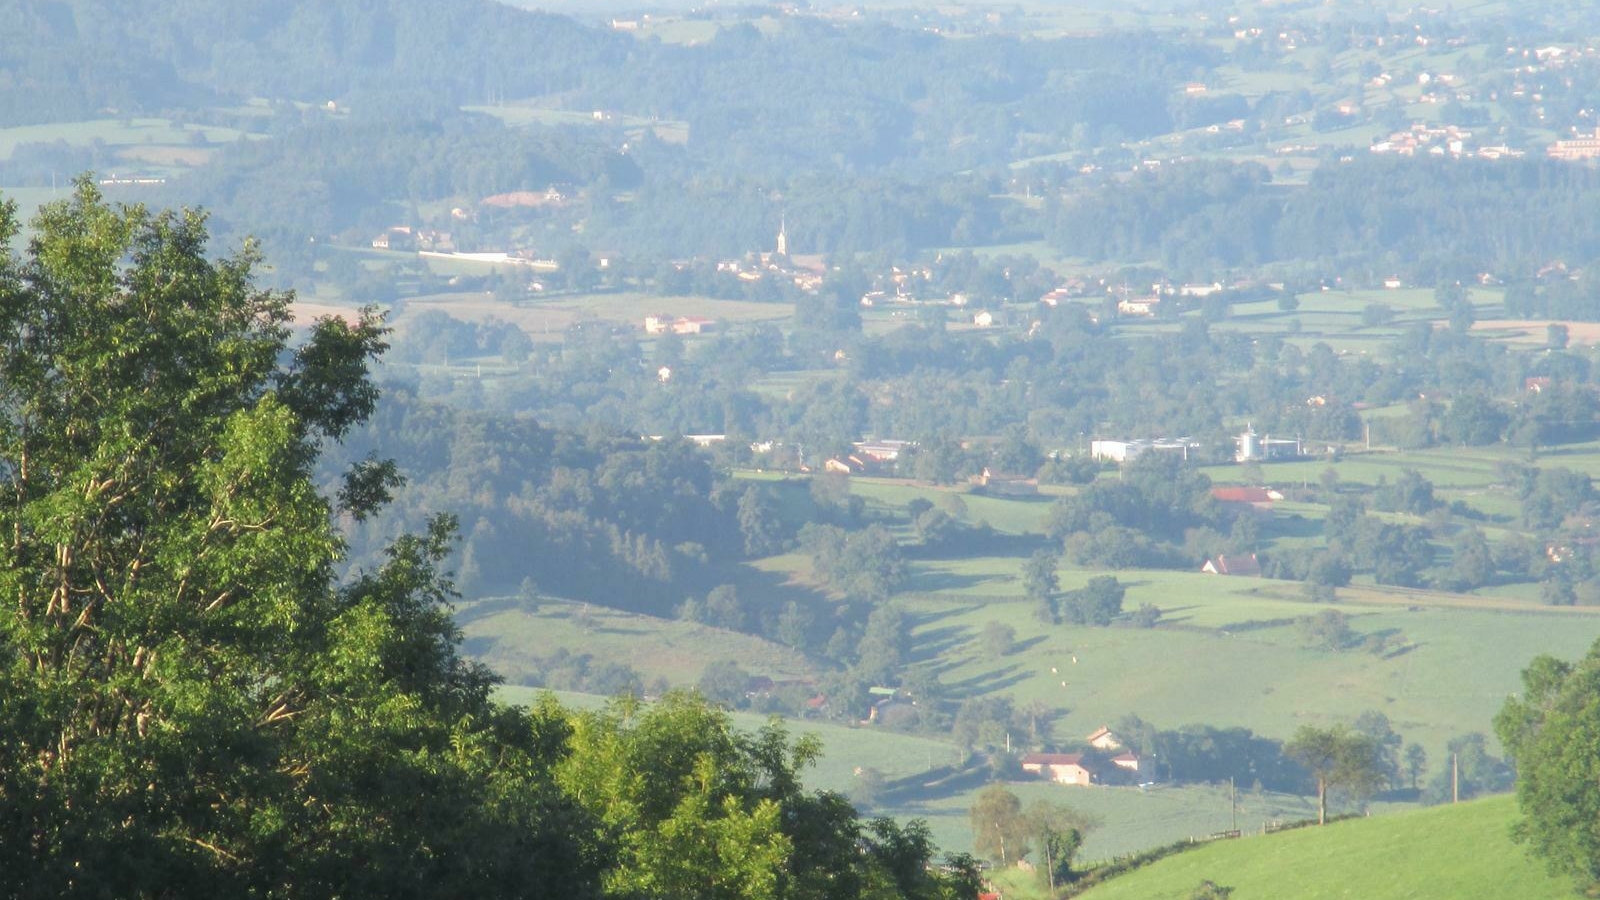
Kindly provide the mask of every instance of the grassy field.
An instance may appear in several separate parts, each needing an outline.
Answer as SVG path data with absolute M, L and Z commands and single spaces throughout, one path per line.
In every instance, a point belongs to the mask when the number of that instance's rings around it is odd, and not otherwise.
M 19 145 L 31 143 L 53 143 L 59 141 L 75 146 L 101 145 L 110 149 L 113 160 L 109 170 L 98 174 L 109 176 L 122 169 L 120 174 L 144 177 L 173 175 L 206 164 L 217 146 L 254 136 L 238 130 L 221 126 L 178 124 L 164 118 L 130 118 L 126 119 L 105 119 L 0 128 L 0 162 L 10 159 Z M 59 174 L 63 186 L 78 173 L 74 171 L 63 171 Z
M 1065 805 L 1098 823 L 1086 834 L 1080 858 L 1085 864 L 1188 838 L 1201 838 L 1230 829 L 1235 821 L 1240 829 L 1259 833 L 1264 823 L 1297 821 L 1316 816 L 1315 799 L 1271 792 L 1237 791 L 1237 817 L 1230 814 L 1228 786 L 1160 786 L 1144 789 L 1133 787 L 1067 787 L 1034 780 L 1008 783 L 1005 787 L 1021 799 L 1025 807 L 1038 798 Z M 962 795 L 896 811 L 900 815 L 914 814 L 925 819 L 942 847 L 957 849 L 970 845 L 970 796 Z
M 1233 585 L 1247 579 L 1219 579 L 1175 573 L 1118 573 L 1128 585 L 1127 608 L 1149 601 L 1161 607 L 1173 624 L 1151 630 L 1038 625 L 1027 601 L 930 596 L 907 604 L 917 618 L 913 656 L 936 667 L 945 686 L 956 698 L 1006 693 L 1020 706 L 1037 700 L 1059 711 L 1055 739 L 1072 741 L 1131 712 L 1164 728 L 1193 723 L 1247 727 L 1266 736 L 1286 738 L 1301 724 L 1326 725 L 1351 719 L 1368 708 L 1385 713 L 1402 733 L 1437 755 L 1450 737 L 1470 731 L 1485 731 L 1507 694 L 1518 688 L 1520 671 L 1536 653 L 1578 656 L 1600 635 L 1600 618 L 1587 611 L 1556 616 L 1539 609 L 1523 613 L 1353 602 L 1340 604 L 1358 634 L 1388 633 L 1401 647 L 1382 657 L 1362 650 L 1335 652 L 1307 648 L 1297 626 L 1279 621 L 1318 613 L 1325 608 Z M 976 637 L 990 620 L 1014 627 L 1020 648 L 997 660 L 980 654 Z M 1066 573 L 1064 588 L 1089 573 Z M 1264 591 L 1271 583 L 1249 578 Z
M 954 495 L 965 510 L 958 518 L 973 524 L 984 522 L 999 531 L 1010 534 L 1040 533 L 1044 528 L 1049 514 L 1050 504 L 1055 497 L 1070 493 L 1070 489 L 1043 485 L 1039 497 L 1026 499 L 1004 499 L 971 492 L 966 485 L 943 487 L 897 479 L 856 477 L 851 480 L 851 492 L 868 500 L 868 509 L 903 514 L 905 506 L 914 499 L 921 498 L 940 505 L 942 499 Z
M 683 121 L 653 119 L 604 111 L 604 118 L 596 118 L 596 110 L 565 110 L 536 105 L 530 102 L 514 102 L 495 106 L 466 106 L 464 110 L 493 116 L 513 126 L 576 126 L 619 125 L 635 135 L 650 131 L 659 139 L 673 143 L 686 143 L 689 135 L 689 125 Z
M 1388 587 L 1357 580 L 1332 606 L 1310 603 L 1297 583 L 1255 578 L 1219 578 L 1194 571 L 1130 570 L 1113 573 L 1126 585 L 1125 610 L 1152 603 L 1163 611 L 1160 628 L 1042 626 L 1023 594 L 1021 572 L 1028 547 L 1013 552 L 912 559 L 901 599 L 915 618 L 913 657 L 935 668 L 953 697 L 1008 694 L 1020 705 L 1037 700 L 1061 712 L 1056 739 L 1071 740 L 1131 712 L 1168 728 L 1191 722 L 1245 726 L 1268 736 L 1286 738 L 1299 724 L 1345 721 L 1370 708 L 1387 714 L 1401 732 L 1436 753 L 1458 733 L 1489 730 L 1489 721 L 1507 694 L 1517 689 L 1521 667 L 1541 651 L 1575 657 L 1600 635 L 1600 609 L 1542 607 L 1536 590 L 1520 584 L 1470 595 Z M 1416 467 L 1441 485 L 1441 495 L 1491 492 L 1498 453 L 1442 450 L 1403 454 L 1362 454 L 1332 464 L 1343 482 L 1369 484 Z M 1389 639 L 1382 656 L 1362 649 L 1332 652 L 1308 648 L 1297 621 L 1332 607 L 1346 613 L 1356 634 Z M 968 522 L 982 518 L 1011 534 L 1038 533 L 1050 503 L 978 497 L 960 494 Z M 851 488 L 869 500 L 869 509 L 893 513 L 918 496 L 940 504 L 945 491 L 908 482 L 857 478 Z M 1305 534 L 1284 541 L 1314 541 L 1325 506 L 1284 502 L 1270 531 Z M 980 653 L 977 636 L 991 620 L 1011 626 L 1018 636 L 1018 650 L 998 660 Z M 798 553 L 763 560 L 760 569 L 791 584 L 810 583 L 809 561 Z M 1328 462 L 1266 465 L 1270 483 L 1283 484 L 1279 469 L 1314 483 Z M 1074 590 L 1104 571 L 1061 565 L 1061 590 Z M 1238 478 L 1239 467 L 1219 467 L 1211 476 Z
M 1454 805 L 1217 843 L 1177 855 L 1111 881 L 1082 895 L 1087 900 L 1186 900 L 1203 879 L 1235 889 L 1231 900 L 1323 900 L 1327 898 L 1477 900 L 1575 900 L 1579 895 L 1568 881 L 1554 877 L 1509 839 L 1509 826 L 1516 808 L 1508 796 Z
M 200 140 L 213 144 L 237 140 L 243 133 L 233 129 L 217 126 L 177 125 L 167 119 L 153 118 L 106 119 L 0 128 L 0 159 L 9 159 L 19 144 L 61 141 L 74 145 L 88 145 L 97 141 L 111 147 L 157 145 L 190 146 Z
M 1311 604 L 1295 583 L 1255 578 L 1221 578 L 1192 571 L 1128 570 L 1113 573 L 1126 585 L 1125 610 L 1152 603 L 1164 613 L 1159 628 L 1043 626 L 1022 591 L 1021 567 L 1048 515 L 1051 498 L 1001 499 L 901 480 L 855 477 L 850 489 L 867 500 L 869 515 L 890 517 L 903 541 L 916 540 L 903 516 L 906 503 L 921 497 L 947 509 L 959 498 L 963 521 L 989 523 L 1015 543 L 1005 548 L 929 559 L 913 553 L 899 601 L 912 616 L 911 658 L 935 670 L 951 701 L 983 696 L 1008 696 L 1018 708 L 1037 702 L 1054 711 L 1049 740 L 1060 747 L 1130 713 L 1166 729 L 1192 723 L 1242 727 L 1283 740 L 1301 725 L 1347 722 L 1368 709 L 1385 713 L 1397 731 L 1440 760 L 1447 740 L 1467 732 L 1490 732 L 1490 721 L 1535 654 L 1576 657 L 1600 635 L 1600 608 L 1540 606 L 1536 588 L 1515 584 L 1468 595 L 1357 584 L 1341 590 L 1334 605 Z M 754 674 L 813 675 L 805 660 L 765 641 L 690 624 L 550 603 L 534 611 L 501 601 L 463 607 L 468 650 L 516 680 L 530 671 L 530 657 L 562 647 L 629 662 L 648 678 L 691 685 L 711 659 L 732 658 Z M 1492 448 L 1349 454 L 1339 459 L 1264 465 L 1261 472 L 1270 485 L 1315 484 L 1330 465 L 1343 485 L 1370 485 L 1414 467 L 1436 482 L 1441 497 L 1501 502 L 1511 525 L 1516 508 L 1496 474 L 1496 463 L 1516 457 L 1514 449 Z M 1062 797 L 1104 819 L 1086 851 L 1108 856 L 1221 829 L 1215 790 L 1183 786 L 1151 793 L 1100 787 Z M 829 755 L 814 777 L 815 785 L 849 791 L 858 767 L 873 767 L 893 779 L 955 761 L 958 748 L 948 742 L 877 729 L 796 725 L 822 734 Z M 943 847 L 965 849 L 971 842 L 965 815 L 982 778 L 955 787 L 899 794 L 879 812 L 927 819 Z M 739 592 L 775 603 L 787 592 L 817 592 L 808 558 L 793 552 L 755 562 Z M 1345 612 L 1358 636 L 1382 635 L 1390 641 L 1381 654 L 1359 649 L 1334 652 L 1308 647 L 1297 620 L 1331 608 Z M 1267 531 L 1273 541 L 1315 542 L 1326 506 L 1304 501 L 1280 503 Z M 1248 823 L 1302 815 L 1303 798 L 1251 796 L 1241 818 Z M 977 637 L 990 621 L 1011 625 L 1018 637 L 1012 653 L 996 658 L 984 652 Z M 1600 444 L 1559 449 L 1544 461 L 1600 473 Z M 1104 572 L 1062 565 L 1061 588 L 1070 591 Z M 1249 473 L 1236 465 L 1207 469 L 1214 480 L 1238 482 Z M 1046 785 L 1026 784 L 1019 792 L 1054 790 Z
M 484 321 L 495 318 L 515 324 L 536 341 L 560 340 L 565 329 L 580 319 L 594 318 L 628 324 L 642 329 L 645 316 L 657 314 L 706 317 L 727 324 L 782 320 L 791 317 L 793 310 L 789 304 L 748 302 L 699 297 L 663 297 L 635 292 L 620 292 L 588 295 L 562 295 L 543 300 L 520 303 L 503 302 L 483 293 L 434 295 L 408 300 L 403 313 L 394 322 L 402 331 L 408 320 L 424 310 L 440 310 L 465 321 Z
M 1317 484 L 1324 473 L 1330 470 L 1336 473 L 1341 484 L 1373 486 L 1380 477 L 1391 483 L 1406 470 L 1417 470 L 1438 488 L 1461 491 L 1483 491 L 1500 483 L 1495 467 L 1502 462 L 1528 462 L 1526 450 L 1502 446 L 1492 448 L 1446 447 L 1400 452 L 1389 450 L 1346 453 L 1337 458 L 1314 458 L 1263 463 L 1261 469 L 1269 484 L 1282 487 Z M 1541 451 L 1541 465 L 1554 465 L 1585 471 L 1591 466 L 1600 472 L 1600 448 L 1589 445 L 1572 445 L 1551 451 Z M 1235 464 L 1201 467 L 1203 472 L 1218 483 L 1239 483 L 1246 471 Z
M 778 678 L 792 678 L 813 674 L 811 664 L 787 648 L 761 639 L 692 623 L 628 613 L 604 607 L 545 598 L 536 605 L 503 597 L 459 603 L 455 617 L 465 636 L 464 649 L 469 655 L 485 663 L 512 683 L 519 683 L 537 671 L 535 660 L 563 648 L 575 653 L 592 653 L 597 660 L 627 662 L 647 680 L 662 678 L 676 686 L 694 685 L 709 661 L 729 658 L 752 672 Z

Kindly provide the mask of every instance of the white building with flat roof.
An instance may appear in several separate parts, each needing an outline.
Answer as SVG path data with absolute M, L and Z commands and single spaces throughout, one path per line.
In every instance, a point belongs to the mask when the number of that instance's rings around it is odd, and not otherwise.
M 1200 449 L 1200 443 L 1188 438 L 1167 439 L 1158 438 L 1156 439 L 1110 440 L 1092 440 L 1090 447 L 1091 457 L 1097 460 L 1109 460 L 1121 463 L 1133 460 L 1148 452 L 1177 453 L 1186 461 L 1191 453 Z

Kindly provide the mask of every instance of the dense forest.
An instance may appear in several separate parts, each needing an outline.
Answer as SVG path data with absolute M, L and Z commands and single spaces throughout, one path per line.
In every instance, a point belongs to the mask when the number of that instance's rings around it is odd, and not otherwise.
M 1546 160 L 1480 162 L 1413 160 L 1368 156 L 1321 166 L 1303 188 L 1274 185 L 1268 172 L 1261 167 L 1198 164 L 1165 168 L 1123 181 L 1112 180 L 1061 205 L 1052 213 L 1052 240 L 1069 252 L 1108 259 L 1159 259 L 1164 267 L 1185 277 L 1291 262 L 1304 275 L 1359 274 L 1371 279 L 1397 273 L 1424 283 L 1467 278 L 1485 272 L 1528 278 L 1552 260 L 1590 261 L 1600 255 L 1600 236 L 1580 224 L 1594 220 L 1600 182 L 1594 170 Z

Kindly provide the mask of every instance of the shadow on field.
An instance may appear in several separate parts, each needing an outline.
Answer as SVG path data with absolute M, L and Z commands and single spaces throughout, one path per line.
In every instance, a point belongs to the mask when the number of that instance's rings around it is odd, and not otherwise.
M 1181 614 L 1197 608 L 1194 604 L 1185 606 L 1171 607 L 1161 607 L 1160 624 L 1174 624 L 1183 623 L 1192 617 Z
M 763 607 L 774 610 L 782 610 L 789 602 L 794 602 L 802 609 L 824 609 L 834 602 L 827 594 L 812 587 L 790 580 L 788 573 L 762 571 L 752 566 L 740 564 L 723 570 L 722 577 L 734 586 L 742 598 L 758 598 Z
M 991 779 L 992 773 L 984 758 L 978 755 L 971 755 L 959 766 L 943 766 L 892 781 L 886 783 L 874 806 L 879 807 L 926 803 L 976 790 Z
M 904 586 L 904 590 L 917 592 L 936 593 L 963 589 L 989 582 L 1000 582 L 1014 580 L 1014 576 L 1003 576 L 991 574 L 961 574 L 945 571 L 925 572 L 914 573 Z
M 967 627 L 955 625 L 950 625 L 923 631 L 918 634 L 915 647 L 911 655 L 914 662 L 925 662 L 943 657 L 950 651 L 971 642 L 973 636 Z
M 1023 652 L 1045 641 L 1046 635 L 1036 635 L 1034 636 L 1014 643 L 1010 652 L 1012 654 Z
M 946 683 L 944 687 L 951 698 L 957 700 L 963 700 L 1011 687 L 1027 679 L 1029 675 L 1020 665 L 1015 664 L 957 681 Z
M 520 597 L 510 596 L 508 597 L 494 597 L 456 604 L 453 617 L 458 627 L 464 627 L 481 619 L 504 612 L 517 611 L 533 614 L 537 612 L 539 605 L 536 601 L 530 601 Z

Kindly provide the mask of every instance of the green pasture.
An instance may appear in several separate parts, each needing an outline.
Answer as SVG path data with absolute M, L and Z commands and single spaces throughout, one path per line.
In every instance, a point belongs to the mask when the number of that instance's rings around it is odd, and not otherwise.
M 838 370 L 822 369 L 771 371 L 749 385 L 750 390 L 771 397 L 781 398 L 817 380 L 836 374 Z
M 682 143 L 688 139 L 689 126 L 686 122 L 675 120 L 659 120 L 607 111 L 607 118 L 597 119 L 594 110 L 569 110 L 538 106 L 528 102 L 514 102 L 500 105 L 466 106 L 462 110 L 490 115 L 514 127 L 539 126 L 574 126 L 619 125 L 633 133 L 648 130 L 664 141 Z
M 1268 485 L 1283 487 L 1318 484 L 1323 474 L 1330 469 L 1337 473 L 1340 484 L 1375 485 L 1380 477 L 1391 483 L 1407 470 L 1416 470 L 1440 489 L 1461 490 L 1483 490 L 1500 483 L 1494 467 L 1497 462 L 1520 459 L 1512 448 L 1433 448 L 1428 450 L 1352 452 L 1336 457 L 1264 462 L 1259 464 Z M 1238 483 L 1242 476 L 1240 465 L 1224 464 L 1199 469 L 1218 483 Z M 1600 455 L 1590 460 L 1600 472 Z M 1527 461 L 1525 451 L 1519 461 Z M 1566 465 L 1562 463 L 1541 463 L 1548 465 Z
M 219 126 L 201 125 L 178 125 L 167 119 L 157 118 L 138 118 L 122 119 L 105 118 L 93 120 L 0 128 L 0 159 L 9 159 L 19 144 L 63 141 L 69 144 L 86 146 L 97 141 L 108 146 L 121 147 L 140 145 L 175 145 L 190 146 L 198 134 L 208 143 L 213 144 L 237 140 L 244 132 Z M 68 177 L 74 173 L 63 173 Z
M 1004 785 L 1021 799 L 1025 808 L 1037 799 L 1065 805 L 1098 823 L 1087 833 L 1078 858 L 1086 864 L 1189 838 L 1201 839 L 1230 829 L 1236 820 L 1241 831 L 1260 833 L 1264 823 L 1284 823 L 1316 816 L 1315 798 L 1253 790 L 1247 785 L 1237 786 L 1237 816 L 1231 815 L 1228 785 L 1156 786 L 1150 788 L 1097 786 L 1064 786 L 1033 779 Z M 950 850 L 972 850 L 969 811 L 976 795 L 976 791 L 895 809 L 897 817 L 926 819 L 940 847 Z
M 600 319 L 638 327 L 642 336 L 645 317 L 651 315 L 695 316 L 714 319 L 724 328 L 739 324 L 788 319 L 793 313 L 792 305 L 780 303 L 761 303 L 693 296 L 665 297 L 639 292 L 580 294 L 560 294 L 533 300 L 511 302 L 478 292 L 429 295 L 409 299 L 395 324 L 402 328 L 408 320 L 424 310 L 437 309 L 463 320 L 478 321 L 496 318 L 516 324 L 536 340 L 558 340 L 570 324 L 585 319 Z
M 1157 628 L 1046 626 L 1037 621 L 1032 602 L 998 596 L 1000 587 L 985 583 L 989 596 L 913 595 L 904 601 L 917 620 L 913 635 L 913 658 L 934 666 L 953 698 L 1009 693 L 1020 706 L 1037 700 L 1061 712 L 1054 736 L 1070 741 L 1131 712 L 1166 728 L 1194 722 L 1243 727 L 1284 739 L 1300 725 L 1347 721 L 1369 708 L 1386 713 L 1405 736 L 1437 752 L 1452 735 L 1485 730 L 1506 695 L 1518 689 L 1520 670 L 1539 652 L 1578 657 L 1600 634 L 1600 617 L 1585 608 L 1558 613 L 1511 598 L 1468 598 L 1464 606 L 1434 606 L 1455 596 L 1365 588 L 1342 591 L 1341 609 L 1358 635 L 1386 634 L 1394 647 L 1382 657 L 1362 649 L 1334 652 L 1307 648 L 1296 624 L 1277 624 L 1329 608 L 1299 600 L 1294 583 L 1133 570 L 1116 574 L 1127 586 L 1125 609 L 1154 602 L 1169 624 Z M 1017 648 L 999 660 L 983 656 L 977 638 L 988 621 L 1000 621 L 1016 630 Z M 1097 572 L 1063 572 L 1062 587 L 1070 589 Z
M 1333 898 L 1444 898 L 1451 900 L 1575 900 L 1579 896 L 1569 881 L 1553 876 L 1510 837 L 1510 826 L 1517 813 L 1512 797 L 1502 796 L 1462 804 L 1338 822 L 1325 826 L 1215 843 L 1171 857 L 1112 880 L 1081 895 L 1087 900 L 1186 900 L 1204 879 L 1234 889 L 1231 900 L 1329 900 Z
M 813 667 L 790 649 L 753 636 L 726 631 L 694 623 L 635 614 L 600 606 L 546 598 L 532 604 L 510 596 L 462 602 L 456 608 L 456 620 L 463 633 L 465 653 L 490 667 L 511 683 L 522 683 L 537 671 L 535 660 L 564 648 L 574 654 L 591 653 L 597 661 L 622 661 L 634 667 L 646 681 L 659 677 L 676 686 L 695 685 L 708 662 L 730 659 L 752 673 L 777 678 L 810 676 Z
M 942 498 L 955 494 L 966 511 L 958 518 L 969 524 L 986 523 L 998 531 L 1010 534 L 1042 533 L 1045 529 L 1053 499 L 1072 493 L 1070 488 L 1041 484 L 1039 496 L 1024 498 L 1011 498 L 990 496 L 971 490 L 965 485 L 946 487 L 898 479 L 855 477 L 851 479 L 851 492 L 868 500 L 868 509 L 904 515 L 906 505 L 919 497 L 940 506 Z

